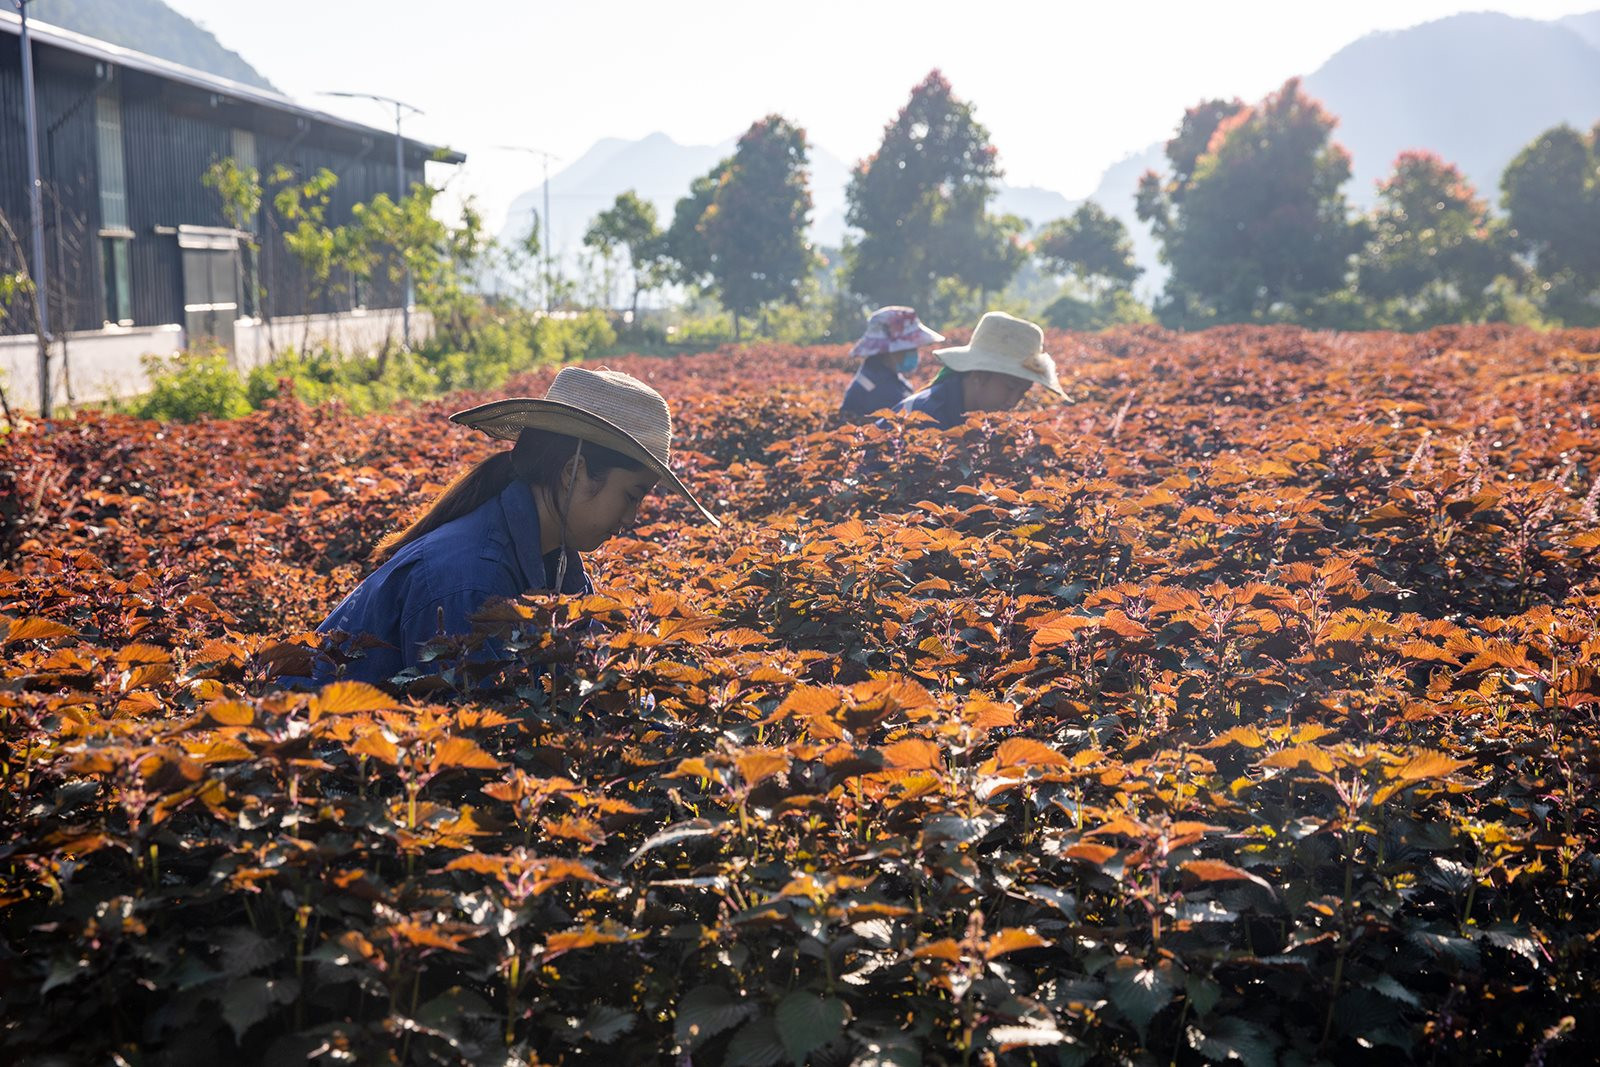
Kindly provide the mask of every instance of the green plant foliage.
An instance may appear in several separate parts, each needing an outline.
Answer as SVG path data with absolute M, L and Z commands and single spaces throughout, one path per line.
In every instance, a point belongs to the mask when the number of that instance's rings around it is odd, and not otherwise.
M 708 173 L 693 180 L 688 194 L 676 203 L 672 221 L 665 235 L 666 250 L 674 265 L 674 277 L 681 283 L 702 292 L 709 291 L 712 285 L 713 256 L 703 228 L 703 222 L 710 208 L 716 193 L 732 164 L 731 157 L 716 164 Z
M 282 238 L 285 249 L 297 260 L 304 274 L 308 301 L 328 296 L 336 284 L 334 271 L 350 247 L 347 233 L 329 226 L 325 221 L 333 190 L 338 182 L 338 176 L 325 167 L 302 182 L 288 167 L 278 166 L 269 177 L 269 185 L 275 189 L 272 199 L 275 214 L 285 227 Z
M 1514 272 L 1502 224 L 1490 218 L 1488 206 L 1454 166 L 1427 152 L 1405 152 L 1396 161 L 1394 174 L 1379 188 L 1379 202 L 1370 219 L 1370 237 L 1357 262 L 1356 293 L 1369 305 L 1374 321 L 1389 326 L 1414 329 L 1454 322 L 1479 321 L 1501 309 L 1493 287 L 1496 278 Z
M 632 281 L 630 307 L 633 319 L 637 320 L 640 295 L 665 281 L 669 272 L 665 240 L 657 222 L 655 206 L 630 189 L 619 194 L 612 206 L 594 217 L 584 237 L 584 243 L 608 260 L 625 252 Z
M 975 119 L 972 105 L 954 96 L 949 80 L 935 70 L 914 88 L 906 106 L 886 127 L 878 152 L 855 167 L 847 192 L 847 221 L 862 233 L 859 240 L 845 249 L 847 286 L 871 304 L 910 304 L 936 322 L 973 290 L 1001 291 L 1025 258 L 1016 221 L 991 218 L 985 213 L 1001 171 L 985 127 Z
M 1045 322 L 1058 329 L 1083 331 L 1104 329 L 1116 325 L 1152 323 L 1156 320 L 1151 311 L 1128 291 L 1120 288 L 1102 290 L 1097 297 L 1069 289 L 1044 309 L 1042 316 Z
M 1070 217 L 1047 223 L 1034 239 L 1033 250 L 1048 270 L 1058 275 L 1070 274 L 1097 296 L 1104 290 L 1130 287 L 1144 271 L 1134 263 L 1132 245 L 1124 224 L 1092 201 L 1086 201 Z
M 261 410 L 272 399 L 291 395 L 311 405 L 338 402 L 356 413 L 375 411 L 437 393 L 444 387 L 438 374 L 423 355 L 403 352 L 389 353 L 381 367 L 377 360 L 366 356 L 347 356 L 324 348 L 304 356 L 291 350 L 250 370 L 246 382 L 246 396 L 252 409 Z
M 532 347 L 540 361 L 555 362 L 567 362 L 580 359 L 592 351 L 614 345 L 617 340 L 616 332 L 604 314 L 594 309 L 558 317 L 537 317 L 532 328 Z
M 1340 188 L 1351 174 L 1348 154 L 1330 139 L 1336 120 L 1304 94 L 1296 78 L 1254 107 L 1212 100 L 1190 111 L 1167 149 L 1170 171 L 1166 181 L 1152 170 L 1141 179 L 1138 194 L 1138 218 L 1149 223 L 1162 246 L 1162 259 L 1172 267 L 1161 316 L 1175 324 L 1196 325 L 1215 321 L 1294 320 L 1314 314 L 1317 303 L 1340 291 L 1345 284 L 1348 258 L 1359 248 L 1364 234 L 1351 220 Z
M 133 412 L 141 418 L 189 422 L 202 417 L 229 419 L 243 416 L 252 410 L 245 384 L 225 354 L 201 351 L 172 357 L 145 356 L 142 364 L 151 389 L 133 404 Z
M 1513 160 L 1502 177 L 1503 200 L 1516 246 L 1534 258 L 1538 275 L 1535 296 L 1548 317 L 1574 325 L 1600 325 L 1600 188 L 1600 124 L 1585 135 L 1564 124 L 1542 133 Z
M 711 259 L 710 272 L 719 301 L 734 315 L 735 336 L 739 336 L 739 321 L 776 302 L 796 303 L 816 260 L 806 236 L 812 202 L 808 184 L 808 159 L 805 132 L 776 114 L 757 121 L 742 135 L 698 225 Z

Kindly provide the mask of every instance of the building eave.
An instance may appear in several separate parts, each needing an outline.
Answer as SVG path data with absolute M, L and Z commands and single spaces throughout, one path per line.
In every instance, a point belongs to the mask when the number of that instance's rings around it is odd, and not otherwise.
M 392 132 L 349 120 L 314 108 L 307 107 L 282 94 L 195 69 L 30 18 L 29 35 L 36 43 L 222 96 L 232 100 L 292 115 L 366 136 L 393 137 Z M 455 165 L 464 164 L 466 157 L 461 152 L 406 138 L 406 144 L 430 160 Z M 20 37 L 21 16 L 0 10 L 0 32 Z

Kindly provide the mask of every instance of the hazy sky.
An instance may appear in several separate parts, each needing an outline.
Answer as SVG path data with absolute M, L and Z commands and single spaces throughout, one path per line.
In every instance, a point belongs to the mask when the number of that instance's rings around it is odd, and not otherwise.
M 601 136 L 639 137 L 659 129 L 682 143 L 713 144 L 735 136 L 761 115 L 777 111 L 806 127 L 813 141 L 851 163 L 871 151 L 913 85 L 937 65 L 988 126 L 1011 183 L 1046 186 L 1074 198 L 1091 192 L 1104 166 L 1170 133 L 1185 107 L 1206 96 L 1258 98 L 1292 75 L 1307 73 L 1356 37 L 1475 9 L 1547 19 L 1600 7 L 1600 0 L 1341 0 L 1314 4 L 1285 0 L 1096 0 L 968 0 L 763 2 L 759 0 L 563 0 L 274 0 L 269 4 L 222 0 L 166 0 L 203 24 L 287 93 L 309 104 L 380 126 L 388 120 L 376 104 L 316 97 L 317 90 L 352 89 L 400 97 L 427 112 L 408 121 L 407 133 L 464 150 L 470 158 L 456 185 L 477 194 L 495 224 L 511 196 L 538 183 L 537 160 L 492 149 L 506 142 L 536 146 L 571 161 Z

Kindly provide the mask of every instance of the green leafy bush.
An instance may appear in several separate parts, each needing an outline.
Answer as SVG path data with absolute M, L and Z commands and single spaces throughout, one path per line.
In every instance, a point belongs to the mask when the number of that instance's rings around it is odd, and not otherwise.
M 360 413 L 383 409 L 403 399 L 438 393 L 441 379 L 422 358 L 412 353 L 394 352 L 382 360 L 358 355 L 347 355 L 324 349 L 307 356 L 290 351 L 249 371 L 246 394 L 251 407 L 259 410 L 268 400 L 291 392 L 308 404 L 315 405 L 337 401 Z
M 227 357 L 220 352 L 205 351 L 168 357 L 146 356 L 142 361 L 152 389 L 134 403 L 134 413 L 141 418 L 191 422 L 203 416 L 237 419 L 253 410 L 243 380 L 229 365 Z
M 1091 299 L 1070 293 L 1063 295 L 1048 306 L 1042 314 L 1046 322 L 1057 329 L 1070 330 L 1100 330 L 1116 325 L 1143 324 L 1154 322 L 1154 316 L 1131 292 L 1119 289 L 1105 291 L 1098 299 Z
M 588 310 L 567 318 L 544 317 L 537 320 L 532 330 L 532 346 L 540 361 L 565 362 L 581 359 L 591 351 L 609 346 L 616 342 L 616 333 L 603 313 L 595 310 Z
M 452 348 L 425 349 L 421 356 L 437 377 L 439 388 L 445 391 L 464 389 L 483 390 L 498 387 L 512 374 L 530 368 L 537 361 L 532 343 L 531 328 L 516 316 L 484 322 L 475 332 L 474 343 L 470 352 Z

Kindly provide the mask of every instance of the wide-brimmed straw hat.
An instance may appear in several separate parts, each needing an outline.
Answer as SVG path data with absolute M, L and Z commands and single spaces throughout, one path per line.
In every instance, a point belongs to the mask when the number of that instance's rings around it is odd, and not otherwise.
M 878 309 L 870 316 L 865 332 L 849 353 L 855 357 L 865 358 L 881 354 L 911 350 L 943 341 L 944 336 L 928 328 L 921 323 L 914 309 L 904 306 L 886 306 Z
M 1043 351 L 1043 332 L 1038 325 L 1001 312 L 988 312 L 981 317 L 968 345 L 934 350 L 934 355 L 954 371 L 987 371 L 1009 375 L 1038 384 L 1063 399 L 1067 397 L 1059 382 L 1057 369 L 1052 358 Z
M 625 373 L 607 370 L 594 371 L 579 367 L 565 367 L 560 370 L 542 398 L 517 397 L 490 402 L 449 416 L 452 422 L 477 429 L 497 439 L 515 441 L 523 429 L 534 428 L 572 436 L 619 452 L 644 464 L 690 501 L 705 519 L 720 527 L 720 521 L 705 508 L 670 468 L 672 425 L 667 402 L 655 389 Z

